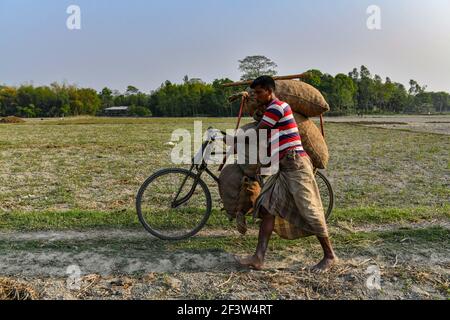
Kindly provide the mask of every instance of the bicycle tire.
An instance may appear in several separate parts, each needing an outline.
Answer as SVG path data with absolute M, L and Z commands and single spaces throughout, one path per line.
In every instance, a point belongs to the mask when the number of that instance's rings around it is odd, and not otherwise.
M 328 207 L 323 209 L 326 209 L 324 213 L 325 213 L 325 217 L 327 221 L 328 221 L 331 216 L 332 212 L 334 208 L 334 192 L 331 184 L 324 174 L 318 170 L 317 169 L 316 176 L 316 180 L 318 176 L 326 185 L 328 191 L 329 199 Z
M 196 175 L 190 171 L 185 169 L 179 168 L 166 168 L 158 171 L 146 179 L 144 183 L 141 186 L 137 194 L 136 199 L 136 208 L 138 217 L 140 222 L 143 226 L 149 233 L 162 240 L 183 240 L 194 236 L 204 227 L 208 220 L 211 214 L 212 208 L 212 201 L 210 192 L 205 182 L 201 179 L 198 180 L 198 184 L 202 189 L 205 195 L 206 201 L 206 210 L 204 214 L 202 219 L 198 225 L 187 233 L 180 236 L 169 236 L 162 233 L 156 230 L 149 225 L 143 215 L 142 209 L 141 207 L 142 197 L 145 191 L 150 184 L 158 178 L 164 175 L 171 174 L 182 174 L 195 179 Z

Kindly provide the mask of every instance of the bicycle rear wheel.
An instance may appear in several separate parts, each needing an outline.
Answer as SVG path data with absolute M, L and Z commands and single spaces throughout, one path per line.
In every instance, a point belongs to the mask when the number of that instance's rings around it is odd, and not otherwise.
M 331 184 L 324 174 L 317 170 L 316 172 L 316 176 L 315 176 L 317 184 L 319 188 L 321 198 L 326 220 L 330 218 L 332 211 L 334 207 L 334 193 Z
M 211 211 L 211 196 L 207 185 L 192 172 L 184 169 L 172 168 L 174 169 L 165 169 L 157 172 L 151 176 L 144 182 L 139 191 L 136 198 L 136 208 L 139 219 L 145 229 L 153 235 L 163 240 L 182 240 L 193 236 L 203 228 L 209 218 Z

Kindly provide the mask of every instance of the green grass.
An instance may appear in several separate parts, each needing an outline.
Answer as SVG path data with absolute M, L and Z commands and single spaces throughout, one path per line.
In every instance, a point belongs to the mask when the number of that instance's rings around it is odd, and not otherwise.
M 69 230 L 106 229 L 141 229 L 142 227 L 138 220 L 136 212 L 131 210 L 117 211 L 89 211 L 74 210 L 65 212 L 55 211 L 13 212 L 6 212 L 0 213 L 0 230 L 7 231 Z M 412 223 L 426 221 L 433 219 L 444 220 L 450 218 L 450 206 L 447 205 L 440 208 L 432 207 L 397 208 L 386 208 L 366 207 L 347 209 L 336 209 L 333 213 L 329 224 L 333 225 L 337 223 L 346 222 L 358 225 L 375 224 L 373 225 Z M 214 229 L 228 229 L 235 228 L 233 224 L 229 222 L 225 214 L 218 210 L 214 210 L 207 224 L 207 228 Z M 192 226 L 191 221 L 185 217 L 176 222 L 180 226 Z M 256 223 L 250 223 L 255 228 L 257 227 Z M 160 225 L 162 221 L 155 221 Z
M 235 118 L 204 118 L 152 119 L 78 117 L 78 118 L 35 120 L 20 125 L 0 125 L 0 230 L 26 230 L 86 228 L 140 228 L 134 210 L 134 199 L 139 187 L 150 174 L 161 168 L 174 166 L 170 161 L 171 148 L 165 145 L 174 129 L 184 128 L 192 131 L 194 121 L 202 119 L 204 130 L 210 125 L 220 129 L 234 128 Z M 450 149 L 450 136 L 384 129 L 340 123 L 326 123 L 327 142 L 330 150 L 330 162 L 326 174 L 334 187 L 336 207 L 332 222 L 379 223 L 415 222 L 434 218 L 449 219 L 450 179 L 448 153 Z M 212 215 L 209 226 L 215 228 L 230 225 L 220 212 Z M 209 178 L 208 182 L 216 212 L 219 208 L 219 198 L 216 184 Z M 246 117 L 243 124 L 251 120 Z
M 439 207 L 424 207 L 402 208 L 388 208 L 366 207 L 346 209 L 337 209 L 332 213 L 331 222 L 352 222 L 356 224 L 380 224 L 403 223 L 411 223 L 430 220 L 431 219 L 450 219 L 450 204 Z

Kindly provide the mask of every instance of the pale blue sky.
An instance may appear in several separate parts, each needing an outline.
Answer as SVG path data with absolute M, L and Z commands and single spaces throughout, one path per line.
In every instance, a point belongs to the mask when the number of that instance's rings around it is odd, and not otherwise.
M 354 66 L 367 65 L 372 72 L 406 84 L 411 77 L 435 91 L 444 90 L 450 92 L 450 0 L 271 0 L 69 0 L 0 0 L 0 83 L 15 85 L 32 81 L 35 85 L 48 84 L 54 81 L 66 81 L 99 89 L 106 86 L 123 91 L 129 83 L 147 92 L 159 86 L 165 79 L 180 83 L 185 74 L 208 81 L 224 77 L 239 80 L 238 61 L 248 55 L 264 54 L 278 63 L 280 74 L 299 73 L 313 67 L 332 74 L 350 71 Z M 382 12 L 382 31 L 369 31 L 366 26 L 366 8 L 372 4 L 380 5 Z M 81 30 L 71 31 L 66 28 L 67 8 L 71 3 L 81 6 Z

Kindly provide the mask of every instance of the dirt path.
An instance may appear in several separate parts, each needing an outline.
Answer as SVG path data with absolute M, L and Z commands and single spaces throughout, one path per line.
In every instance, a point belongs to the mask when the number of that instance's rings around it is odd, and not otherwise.
M 450 276 L 450 243 L 423 243 L 415 239 L 404 238 L 394 242 L 375 241 L 369 246 L 342 244 L 338 251 L 341 261 L 329 274 L 319 276 L 311 273 L 308 268 L 318 260 L 320 251 L 316 245 L 308 243 L 269 254 L 265 270 L 261 272 L 243 270 L 237 266 L 234 260 L 234 254 L 242 254 L 248 251 L 237 248 L 231 252 L 221 249 L 203 249 L 199 247 L 177 248 L 152 237 L 142 230 L 94 230 L 81 232 L 73 231 L 53 231 L 22 233 L 0 233 L 1 253 L 0 267 L 1 275 L 14 282 L 21 281 L 37 292 L 39 298 L 49 299 L 80 298 L 86 299 L 93 298 L 122 299 L 126 298 L 159 299 L 173 298 L 270 299 L 282 298 L 293 299 L 338 299 L 342 298 L 357 299 L 447 299 Z M 396 226 L 369 226 L 353 228 L 354 232 L 365 232 L 394 231 L 398 228 L 420 229 L 432 226 L 449 230 L 449 221 L 436 221 L 427 223 Z M 236 237 L 235 231 L 206 230 L 195 238 L 206 238 Z M 350 232 L 345 230 L 348 226 L 334 227 L 333 233 Z M 76 276 L 78 287 L 69 287 L 68 282 Z M 256 237 L 256 231 L 252 229 L 249 237 Z
M 366 116 L 362 118 L 353 116 L 345 117 L 330 117 L 326 118 L 326 122 L 339 123 L 346 123 L 391 129 L 407 130 L 417 132 L 433 133 L 446 135 L 450 135 L 450 116 L 446 115 L 434 116 L 403 116 L 400 115 L 396 116 Z
M 14 232 L 0 233 L 0 242 L 7 243 L 2 248 L 2 258 L 0 262 L 1 275 L 14 276 L 39 276 L 62 277 L 66 276 L 67 268 L 72 265 L 79 266 L 82 273 L 87 274 L 95 273 L 106 276 L 114 274 L 142 274 L 152 272 L 205 272 L 238 271 L 233 254 L 220 249 L 202 249 L 190 248 L 186 250 L 168 247 L 171 243 L 157 239 L 146 232 L 141 230 L 89 230 L 85 231 L 62 231 Z M 332 227 L 331 233 L 336 234 L 342 232 L 384 232 L 402 229 L 418 229 L 430 227 L 439 227 L 450 230 L 450 221 L 430 221 L 421 223 L 402 225 L 380 225 L 354 226 L 343 224 Z M 432 265 L 440 261 L 448 262 L 450 258 L 448 244 L 444 244 L 441 248 L 418 248 L 416 253 L 403 251 L 399 253 L 405 261 L 411 259 L 419 264 Z M 205 230 L 198 233 L 197 238 L 209 238 L 238 237 L 238 233 L 233 230 Z M 269 261 L 267 267 L 271 269 L 284 269 L 290 260 L 301 261 L 302 257 L 300 252 L 299 256 L 291 255 L 282 261 L 278 260 Z M 257 230 L 252 228 L 246 236 L 256 238 Z M 386 259 L 375 249 L 367 252 Z M 348 254 L 349 257 L 357 257 L 357 254 Z

